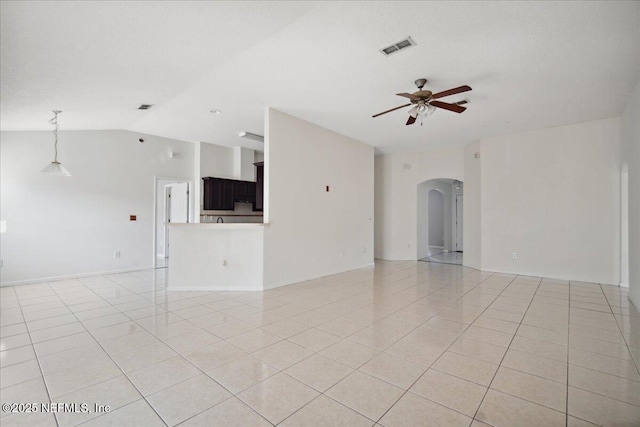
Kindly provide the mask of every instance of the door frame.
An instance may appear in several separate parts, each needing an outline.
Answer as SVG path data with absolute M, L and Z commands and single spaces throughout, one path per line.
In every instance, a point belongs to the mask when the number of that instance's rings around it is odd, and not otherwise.
M 194 222 L 196 199 L 194 192 L 194 178 L 185 178 L 162 176 L 154 176 L 153 185 L 153 218 L 152 241 L 152 265 L 154 269 L 157 268 L 157 247 L 158 209 L 158 188 L 161 181 L 170 181 L 172 182 L 167 182 L 162 185 L 163 189 L 165 184 L 178 183 L 189 183 L 189 216 L 190 222 Z M 198 208 L 198 213 L 200 212 Z

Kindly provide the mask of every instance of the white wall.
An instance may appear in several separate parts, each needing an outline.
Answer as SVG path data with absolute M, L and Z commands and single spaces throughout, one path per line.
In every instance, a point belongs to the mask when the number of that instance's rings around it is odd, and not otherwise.
M 265 288 L 275 287 L 308 279 L 372 265 L 373 260 L 374 168 L 374 151 L 373 147 L 275 110 L 267 109 L 265 121 L 265 190 L 266 196 L 265 219 L 269 224 L 265 226 L 264 271 Z M 327 184 L 332 191 L 324 191 Z
M 621 118 L 621 150 L 623 162 L 627 163 L 628 179 L 628 222 L 629 226 L 628 239 L 629 271 L 629 298 L 640 310 L 640 83 L 637 83 L 623 111 Z
M 169 226 L 171 235 L 171 255 L 169 259 L 168 280 L 167 290 L 173 291 L 226 290 L 242 291 L 263 289 L 263 224 L 173 224 Z
M 487 270 L 613 284 L 619 284 L 619 179 L 619 119 L 602 120 L 485 139 L 481 140 L 481 200 L 482 269 Z M 517 260 L 512 259 L 512 252 L 519 254 Z
M 7 221 L 7 232 L 1 236 L 0 250 L 4 264 L 1 273 L 2 284 L 39 281 L 54 278 L 152 267 L 153 260 L 155 176 L 162 176 L 193 179 L 193 144 L 143 134 L 145 143 L 137 143 L 141 134 L 125 131 L 60 131 L 59 136 L 59 159 L 74 176 L 70 177 L 47 176 L 39 173 L 53 158 L 53 137 L 51 132 L 1 132 L 0 137 L 0 192 L 2 196 L 0 216 Z M 181 152 L 182 156 L 178 159 L 168 158 L 171 151 Z M 113 251 L 121 251 L 121 258 L 115 260 Z M 137 221 L 129 222 L 129 215 L 137 215 Z
M 374 221 L 374 255 L 376 259 L 390 259 L 388 253 L 394 239 L 391 232 L 393 224 L 392 211 L 393 202 L 392 199 L 392 189 L 393 177 L 391 172 L 392 160 L 390 155 L 376 155 L 374 161 L 374 212 L 375 216 Z M 425 230 L 420 235 L 426 237 L 428 232 Z
M 418 259 L 418 232 L 417 228 L 418 194 L 418 185 L 428 180 L 441 178 L 456 179 L 464 182 L 464 148 L 438 150 L 415 153 L 400 153 L 380 155 L 376 156 L 376 197 L 375 202 L 376 208 L 376 258 L 392 260 L 413 260 Z
M 248 181 L 256 181 L 256 168 L 253 163 L 255 162 L 255 154 L 254 150 L 241 147 L 234 147 L 234 178 L 239 180 Z
M 200 144 L 200 169 L 201 177 L 217 177 L 222 178 L 235 179 L 235 157 L 234 148 L 202 142 Z
M 463 243 L 464 247 L 463 264 L 472 268 L 481 269 L 481 166 L 480 143 L 476 142 L 466 146 L 464 150 L 464 160 L 465 180 L 464 185 L 463 234 Z M 478 159 L 476 153 L 480 156 Z
M 464 181 L 464 265 L 479 269 L 614 284 L 619 282 L 620 255 L 620 120 L 616 118 L 486 139 L 468 145 L 462 150 L 446 150 L 376 156 L 376 256 L 385 259 L 416 259 L 416 252 L 411 247 L 413 239 L 422 235 L 416 227 L 416 185 L 428 179 L 447 177 Z M 622 158 L 637 158 L 638 124 L 637 99 L 627 105 L 629 153 Z M 638 188 L 637 178 L 630 173 L 630 195 Z M 630 213 L 629 224 L 639 224 L 634 219 Z M 518 252 L 518 260 L 512 260 L 512 252 Z

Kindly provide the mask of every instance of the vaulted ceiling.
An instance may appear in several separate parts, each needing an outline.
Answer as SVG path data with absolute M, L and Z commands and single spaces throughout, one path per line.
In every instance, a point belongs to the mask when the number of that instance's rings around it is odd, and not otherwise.
M 238 131 L 263 132 L 265 107 L 272 107 L 375 146 L 380 153 L 462 146 L 484 137 L 618 116 L 640 74 L 640 1 L 528 2 L 403 2 L 399 1 L 309 2 L 245 2 L 137 1 L 121 2 L 1 1 L 1 100 L 0 123 L 3 130 L 49 130 L 49 110 L 60 109 L 60 129 L 124 129 L 183 140 L 259 148 L 260 144 L 238 138 Z M 427 88 L 435 92 L 466 84 L 474 91 L 444 99 L 450 102 L 469 98 L 468 110 L 461 115 L 439 109 L 421 125 L 405 126 L 408 107 L 373 119 L 372 114 L 406 103 L 395 93 L 415 91 L 414 79 L 428 78 Z M 378 50 L 410 35 L 418 45 L 386 57 Z M 155 104 L 149 111 L 136 110 L 142 104 Z

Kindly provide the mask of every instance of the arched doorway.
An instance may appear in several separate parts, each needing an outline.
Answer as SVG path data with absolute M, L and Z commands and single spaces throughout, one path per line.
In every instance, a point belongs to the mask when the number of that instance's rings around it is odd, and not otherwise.
M 426 181 L 418 185 L 417 204 L 417 260 L 453 264 L 462 264 L 463 242 L 462 238 L 463 226 L 462 216 L 463 200 L 463 183 L 457 180 L 445 178 L 439 178 Z

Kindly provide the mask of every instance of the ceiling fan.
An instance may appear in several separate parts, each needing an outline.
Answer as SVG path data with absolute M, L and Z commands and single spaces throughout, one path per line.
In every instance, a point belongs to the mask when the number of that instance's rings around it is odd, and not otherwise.
M 411 99 L 410 103 L 390 109 L 372 116 L 373 118 L 411 105 L 415 105 L 409 111 L 409 117 L 405 125 L 410 125 L 416 122 L 417 117 L 420 116 L 422 125 L 422 118 L 431 114 L 436 108 L 440 108 L 458 113 L 462 113 L 467 109 L 461 105 L 468 103 L 468 99 L 454 103 L 448 103 L 436 100 L 440 98 L 472 90 L 470 86 L 466 85 L 433 94 L 430 90 L 422 90 L 428 79 L 422 78 L 414 81 L 419 90 L 413 93 L 399 93 L 396 95 Z

